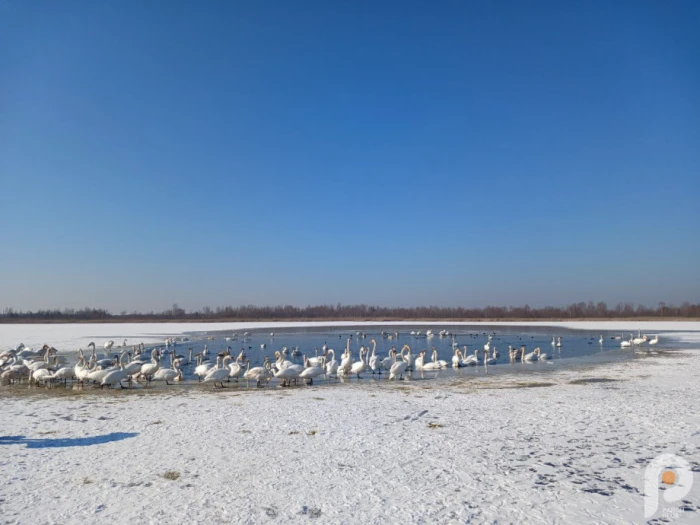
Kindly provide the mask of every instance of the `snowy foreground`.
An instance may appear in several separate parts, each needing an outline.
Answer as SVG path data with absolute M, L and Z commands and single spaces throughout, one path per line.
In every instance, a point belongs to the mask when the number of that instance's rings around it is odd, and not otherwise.
M 359 523 L 644 523 L 643 474 L 649 460 L 666 451 L 686 459 L 694 469 L 695 487 L 680 501 L 663 505 L 670 523 L 700 523 L 700 382 L 700 352 L 682 351 L 580 369 L 562 369 L 525 377 L 506 376 L 435 381 L 344 385 L 336 387 L 270 388 L 258 391 L 121 392 L 17 395 L 16 389 L 0 389 L 0 523 L 239 523 L 285 523 L 290 522 Z

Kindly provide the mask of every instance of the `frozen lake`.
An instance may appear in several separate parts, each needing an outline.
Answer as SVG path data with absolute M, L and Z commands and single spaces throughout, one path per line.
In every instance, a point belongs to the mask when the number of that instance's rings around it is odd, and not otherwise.
M 21 343 L 38 348 L 44 343 L 56 347 L 72 366 L 77 360 L 77 348 L 86 350 L 88 343 L 95 341 L 99 358 L 117 355 L 124 340 L 129 351 L 143 341 L 145 347 L 145 360 L 150 359 L 150 349 L 157 348 L 164 354 L 160 365 L 169 366 L 168 352 L 184 357 L 182 368 L 184 381 L 167 387 L 162 383 L 154 383 L 144 388 L 173 388 L 196 387 L 199 383 L 193 372 L 197 361 L 188 362 L 189 349 L 195 355 L 207 349 L 211 360 L 228 349 L 234 357 L 243 351 L 251 367 L 262 365 L 265 355 L 274 360 L 274 352 L 287 348 L 289 361 L 302 364 L 304 355 L 312 357 L 322 353 L 324 348 L 333 349 L 338 361 L 349 339 L 353 360 L 359 359 L 360 348 L 374 349 L 379 358 L 387 357 L 393 347 L 399 352 L 404 345 L 409 345 L 414 356 L 425 349 L 427 362 L 434 347 L 439 358 L 450 363 L 456 347 L 468 355 L 477 350 L 482 359 L 484 346 L 490 340 L 489 356 L 493 358 L 494 349 L 498 353 L 495 364 L 466 367 L 455 370 L 450 366 L 438 371 L 417 371 L 406 376 L 407 380 L 452 380 L 508 374 L 544 374 L 559 368 L 574 368 L 599 363 L 617 362 L 646 356 L 645 349 L 654 350 L 694 348 L 693 336 L 700 323 L 671 323 L 663 322 L 603 323 L 594 324 L 576 323 L 519 323 L 326 323 L 233 323 L 223 324 L 189 323 L 30 325 L 0 325 L 0 350 L 5 350 Z M 551 359 L 531 362 L 510 361 L 508 347 L 519 348 L 523 345 L 530 352 L 539 347 Z M 638 348 L 620 348 L 621 341 L 641 333 L 660 336 L 658 345 Z M 388 374 L 373 374 L 367 369 L 360 380 L 372 384 L 386 381 Z M 358 378 L 326 379 L 322 377 L 315 380 L 314 385 L 335 385 L 342 382 L 357 382 Z M 248 388 L 247 383 L 227 383 L 228 388 Z M 114 347 L 108 352 L 104 350 L 104 342 L 114 341 Z M 165 338 L 176 339 L 175 345 L 165 346 Z M 270 386 L 279 384 L 274 378 Z

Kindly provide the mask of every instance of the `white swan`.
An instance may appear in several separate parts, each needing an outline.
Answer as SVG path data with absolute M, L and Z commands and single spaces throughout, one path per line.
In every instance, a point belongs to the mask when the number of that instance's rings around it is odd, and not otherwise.
M 604 344 L 604 340 L 603 335 L 600 335 L 599 340 L 599 344 L 602 345 Z
M 522 346 L 521 347 L 521 361 L 523 362 L 527 362 L 536 361 L 538 357 L 536 352 L 535 351 L 529 352 L 531 353 L 526 353 L 526 349 L 524 345 Z
M 658 344 L 659 340 L 659 337 L 657 333 L 650 341 L 649 339 L 649 345 L 654 345 Z
M 75 379 L 75 368 L 66 366 L 58 369 L 51 375 L 50 380 L 64 380 L 64 384 L 69 379 Z
M 476 366 L 479 362 L 478 353 L 478 349 L 474 350 L 473 354 L 467 355 L 467 348 L 465 345 L 464 350 L 462 362 L 462 365 L 467 366 Z
M 306 380 L 308 379 L 308 384 L 311 385 L 313 384 L 313 379 L 320 376 L 324 374 L 324 369 L 322 365 L 310 365 L 309 360 L 305 359 L 306 368 L 299 374 L 299 378 Z
M 140 360 L 132 360 L 124 366 L 128 376 L 134 376 L 140 374 L 142 366 L 146 363 Z
M 80 367 L 80 360 L 75 368 L 75 374 L 80 384 L 82 384 L 89 380 L 89 376 L 91 372 L 94 365 L 94 360 Z
M 284 354 L 279 352 L 275 352 L 275 356 L 276 360 L 273 366 L 278 370 L 286 369 L 290 367 L 294 364 L 290 361 L 285 359 Z
M 221 388 L 224 388 L 223 381 L 228 379 L 229 374 L 230 370 L 228 366 L 228 361 L 232 360 L 231 356 L 227 355 L 222 359 L 217 355 L 217 363 L 216 367 L 211 369 L 204 378 L 202 382 L 213 382 L 214 386 L 218 383 L 220 384 Z
M 203 362 L 203 357 L 200 353 L 197 357 L 197 365 L 192 373 L 199 378 L 199 382 L 205 377 L 213 365 L 208 362 Z
M 361 379 L 360 375 L 366 368 L 366 364 L 364 360 L 365 351 L 363 346 L 360 349 L 359 361 L 351 364 L 350 375 L 356 375 L 358 379 Z
M 233 378 L 237 380 L 244 375 L 247 369 L 243 367 L 242 363 L 239 361 L 234 361 L 229 366 L 229 378 Z
M 89 372 L 88 376 L 88 380 L 93 382 L 100 383 L 108 373 L 117 369 L 116 367 L 102 368 L 95 367 L 94 369 Z
M 149 382 L 152 376 L 160 367 L 158 362 L 157 357 L 159 353 L 157 349 L 153 349 L 151 355 L 151 362 L 146 363 L 141 366 L 140 374 L 148 380 Z
M 281 380 L 281 386 L 290 386 L 292 379 L 296 381 L 300 373 L 300 371 L 295 368 L 290 367 L 281 369 L 274 373 L 275 377 Z
M 381 375 L 383 366 L 382 362 L 376 354 L 376 341 L 373 339 L 369 342 L 374 344 L 372 350 L 371 355 L 369 355 L 368 363 L 369 367 L 373 374 L 377 373 Z
M 403 374 L 408 367 L 408 363 L 404 360 L 399 360 L 395 359 L 395 361 L 390 368 L 389 373 L 389 380 L 393 380 L 397 378 L 403 379 Z M 403 348 L 402 351 L 403 354 Z
M 645 334 L 644 336 L 637 337 L 632 340 L 632 343 L 636 345 L 643 345 L 646 341 L 647 343 L 648 338 Z
M 257 387 L 261 387 L 263 381 L 267 382 L 272 377 L 271 364 L 268 357 L 265 357 L 264 366 L 258 367 L 250 368 L 250 362 L 248 359 L 245 373 L 244 371 L 243 377 L 247 382 L 255 381 Z
M 388 353 L 387 357 L 380 360 L 378 366 L 382 369 L 389 371 L 391 367 L 395 361 L 394 358 L 397 354 L 395 347 L 392 346 Z
M 425 353 L 425 351 L 423 351 L 419 353 L 414 362 L 414 368 L 417 370 L 422 370 L 424 365 Z
M 125 369 L 124 364 L 124 358 L 127 356 L 125 351 L 120 357 L 119 368 L 111 371 L 105 375 L 102 379 L 101 384 L 101 388 L 107 386 L 113 387 L 119 384 L 121 388 L 125 388 L 121 385 L 121 381 L 127 378 L 128 375 Z
M 551 355 L 550 357 L 547 353 L 542 353 L 540 348 L 539 347 L 535 349 L 535 351 L 539 360 L 546 361 L 551 359 Z
M 621 347 L 624 348 L 630 347 L 632 344 L 632 336 L 630 333 L 630 340 L 622 340 L 620 344 Z
M 324 344 L 323 347 L 321 356 L 319 356 L 318 351 L 318 347 L 315 347 L 314 352 L 315 350 L 315 357 L 308 358 L 308 360 L 311 366 L 318 366 L 322 364 L 326 354 L 327 354 L 327 345 Z
M 413 370 L 414 366 L 415 358 L 412 353 L 409 345 L 405 344 L 402 348 L 401 352 L 404 360 L 407 364 L 407 370 Z M 402 354 L 404 350 L 406 350 L 406 354 Z
M 489 357 L 488 351 L 484 350 L 484 364 L 487 365 L 493 365 L 497 363 L 497 358 L 493 357 Z
M 37 383 L 44 382 L 49 379 L 51 375 L 51 371 L 47 368 L 43 368 L 34 371 L 30 371 L 29 376 L 29 381 L 31 384 L 32 380 Z
M 350 339 L 348 338 L 347 342 L 346 349 L 341 359 L 341 362 L 338 369 L 338 374 L 343 375 L 349 375 L 351 370 L 352 364 L 352 359 L 350 349 Z
M 424 360 L 421 370 L 426 371 L 433 371 L 440 370 L 444 367 L 437 359 L 437 350 L 433 349 L 431 361 L 426 364 Z M 422 354 L 426 354 L 423 351 Z
M 461 352 L 458 348 L 454 350 L 454 354 L 452 358 L 452 364 L 453 368 L 458 368 L 462 365 L 461 360 L 462 362 L 462 356 Z
M 336 376 L 338 372 L 338 362 L 335 358 L 334 350 L 330 349 L 327 353 L 332 356 L 332 359 L 326 363 L 326 376 Z
M 446 368 L 450 365 L 447 361 L 438 359 L 438 352 L 436 348 L 432 346 L 432 362 L 437 363 L 440 367 L 441 368 Z
M 561 336 L 559 336 L 556 345 L 556 347 L 559 348 L 562 346 L 562 340 Z
M 152 381 L 165 381 L 166 385 L 170 385 L 169 381 L 175 381 L 180 374 L 179 370 L 171 353 L 171 368 L 159 368 L 153 376 Z

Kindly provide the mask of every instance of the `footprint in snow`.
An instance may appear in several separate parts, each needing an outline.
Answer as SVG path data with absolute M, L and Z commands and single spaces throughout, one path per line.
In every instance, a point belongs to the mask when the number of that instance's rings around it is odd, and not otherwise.
M 409 414 L 403 417 L 399 422 L 402 421 L 409 421 L 407 420 L 415 421 L 419 419 L 421 417 L 428 413 L 428 410 L 424 410 L 415 415 Z

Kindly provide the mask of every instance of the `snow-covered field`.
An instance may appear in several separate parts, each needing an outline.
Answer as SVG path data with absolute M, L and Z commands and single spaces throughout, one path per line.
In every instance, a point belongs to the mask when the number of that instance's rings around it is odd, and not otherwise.
M 357 383 L 334 388 L 269 388 L 258 391 L 121 392 L 18 395 L 18 389 L 0 389 L 0 523 L 157 523 L 278 523 L 315 521 L 325 523 L 644 523 L 643 474 L 649 461 L 663 452 L 685 458 L 694 469 L 695 487 L 680 501 L 669 503 L 655 517 L 678 523 L 700 523 L 700 386 L 696 378 L 700 363 L 700 351 L 667 352 L 655 356 L 576 369 L 560 369 L 528 378 L 508 376 L 372 385 Z M 0 326 L 0 348 L 20 343 L 79 345 L 83 338 L 120 333 L 146 337 L 185 331 L 230 329 L 209 324 L 202 328 L 182 325 L 53 325 L 33 337 L 37 327 Z M 700 342 L 699 323 L 621 327 L 619 323 L 610 330 L 683 331 L 684 340 Z M 609 329 L 600 323 L 576 328 Z

